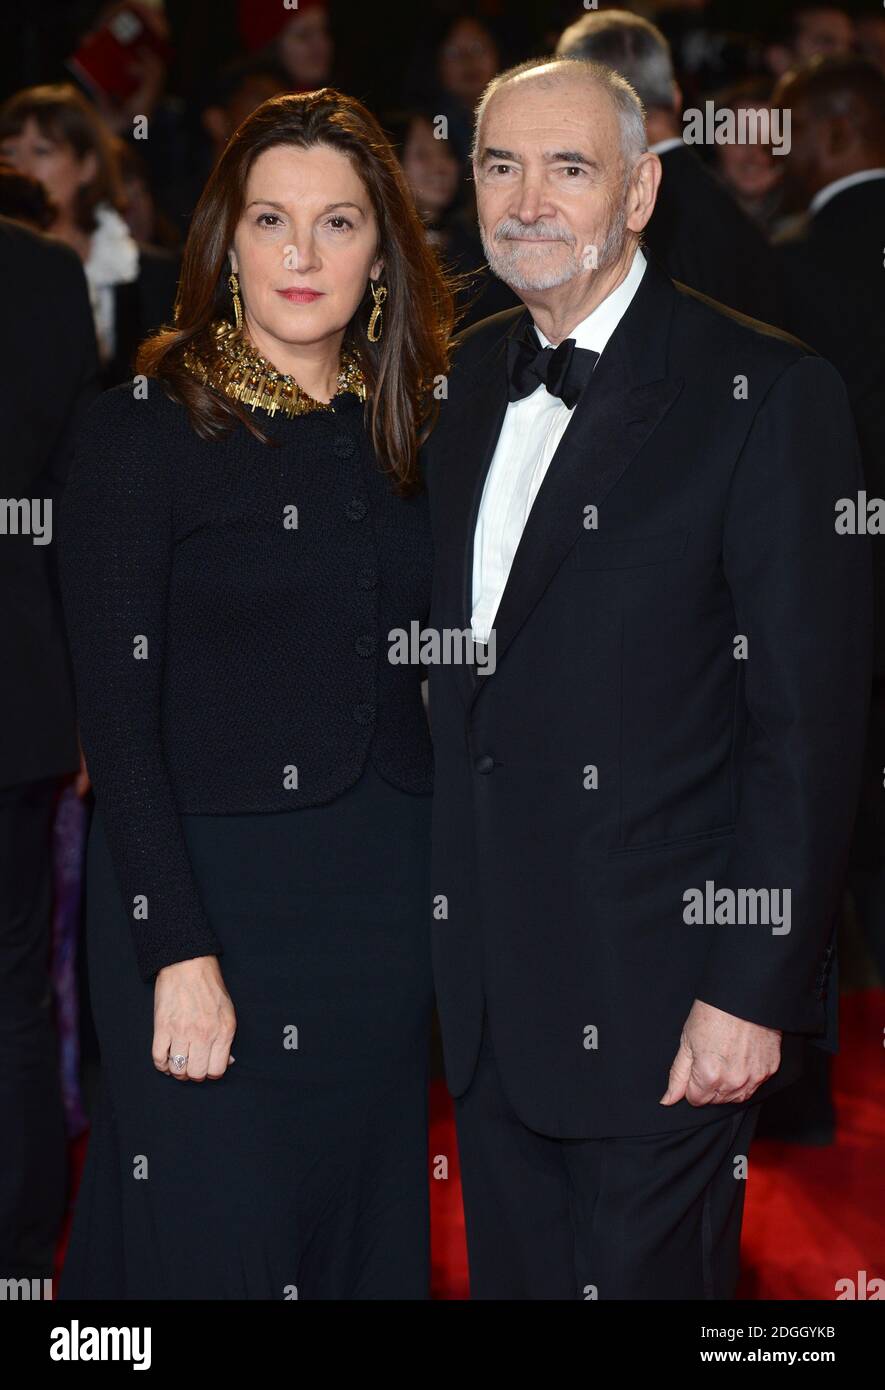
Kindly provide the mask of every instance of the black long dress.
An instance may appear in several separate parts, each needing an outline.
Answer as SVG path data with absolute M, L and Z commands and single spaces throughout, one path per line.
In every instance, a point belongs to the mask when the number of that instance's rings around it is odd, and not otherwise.
M 72 474 L 61 536 L 63 591 L 71 632 L 84 747 L 97 795 L 87 859 L 87 937 L 92 1001 L 102 1060 L 101 1091 L 58 1296 L 63 1299 L 417 1299 L 429 1297 L 427 1058 L 432 992 L 429 941 L 430 762 L 418 671 L 393 670 L 385 656 L 389 625 L 427 612 L 430 555 L 425 502 L 394 500 L 371 452 L 355 397 L 337 397 L 334 413 L 263 423 L 283 444 L 277 452 L 241 433 L 228 445 L 187 444 L 182 408 L 156 395 L 148 424 L 123 386 L 98 401 Z M 151 1057 L 155 969 L 210 949 L 213 940 L 237 1017 L 232 1064 L 222 1080 L 179 1081 L 154 1069 Z M 155 633 L 164 610 L 162 669 L 149 693 L 147 668 L 131 672 L 131 634 Z M 295 477 L 302 514 L 297 552 L 276 524 Z M 302 749 L 295 803 L 276 775 L 294 745 Z M 139 700 L 150 724 L 157 700 L 161 770 L 137 723 Z M 160 565 L 147 539 L 169 510 L 172 518 Z M 127 905 L 145 887 L 154 918 L 135 924 Z M 177 806 L 172 828 L 162 797 L 170 787 Z M 246 644 L 250 663 L 239 666 L 235 643 Z M 135 498 L 138 524 L 122 518 Z M 162 496 L 153 509 L 144 502 L 154 488 Z

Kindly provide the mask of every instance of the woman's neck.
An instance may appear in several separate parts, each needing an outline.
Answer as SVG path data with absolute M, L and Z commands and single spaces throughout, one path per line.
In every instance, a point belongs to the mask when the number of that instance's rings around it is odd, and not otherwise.
M 91 247 L 92 235 L 82 230 L 74 220 L 60 215 L 49 229 L 50 234 L 72 247 L 84 263 L 88 260 Z
M 254 325 L 247 318 L 245 326 L 247 336 L 258 352 L 280 372 L 291 376 L 302 390 L 315 400 L 328 403 L 337 393 L 341 350 L 344 334 L 343 330 L 312 344 L 291 344 L 275 338 Z

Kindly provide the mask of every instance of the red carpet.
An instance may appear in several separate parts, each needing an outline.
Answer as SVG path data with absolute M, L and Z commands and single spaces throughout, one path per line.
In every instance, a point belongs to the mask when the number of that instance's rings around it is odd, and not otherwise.
M 743 1275 L 737 1296 L 754 1299 L 834 1299 L 837 1279 L 856 1279 L 864 1269 L 869 1277 L 885 1277 L 885 1179 L 881 1157 L 885 1140 L 885 990 L 868 990 L 841 997 L 841 1050 L 832 1069 L 837 1122 L 836 1142 L 825 1149 L 760 1140 L 752 1145 L 742 1244 Z M 432 1091 L 431 1155 L 449 1158 L 449 1180 L 432 1179 L 433 1289 L 436 1299 L 467 1298 L 468 1284 L 455 1137 L 449 1098 L 442 1082 L 437 1082 Z
M 885 1139 L 885 989 L 845 994 L 840 1001 L 841 1051 L 835 1059 L 833 1075 L 837 1123 L 836 1143 L 823 1149 L 760 1141 L 752 1146 L 743 1239 L 743 1277 L 739 1295 L 762 1299 L 834 1299 L 837 1279 L 856 1279 L 864 1269 L 869 1277 L 885 1277 L 885 1179 L 882 1156 Z
M 843 996 L 841 1003 L 841 1049 L 833 1070 L 837 1123 L 836 1143 L 823 1149 L 759 1140 L 752 1146 L 743 1237 L 743 1274 L 738 1296 L 756 1299 L 834 1299 L 837 1279 L 885 1277 L 885 1179 L 881 1163 L 885 1133 L 885 990 L 869 990 Z M 467 1267 L 456 1142 L 450 1102 L 443 1081 L 432 1087 L 430 1153 L 431 1177 L 433 1282 L 434 1298 L 459 1301 L 468 1297 Z M 85 1149 L 85 1139 L 72 1146 L 71 1166 L 78 1182 Z M 64 1239 L 59 1246 L 59 1269 L 64 1247 Z

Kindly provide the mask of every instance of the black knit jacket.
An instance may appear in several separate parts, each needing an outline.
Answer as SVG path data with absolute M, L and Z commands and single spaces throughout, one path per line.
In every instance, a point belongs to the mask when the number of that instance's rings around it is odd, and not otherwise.
M 390 630 L 425 622 L 430 601 L 431 547 L 426 495 L 399 498 L 373 453 L 359 401 L 350 393 L 335 398 L 334 410 L 287 419 L 260 414 L 260 422 L 279 447 L 259 442 L 241 425 L 222 441 L 204 441 L 193 431 L 186 411 L 151 380 L 146 400 L 128 382 L 97 398 L 80 433 L 57 525 L 62 593 L 74 668 L 81 739 L 145 980 L 167 963 L 222 951 L 203 910 L 179 821 L 179 813 L 258 813 L 328 804 L 358 780 L 369 758 L 386 781 L 411 794 L 430 791 L 433 755 L 420 690 L 421 666 L 392 664 L 388 659 Z

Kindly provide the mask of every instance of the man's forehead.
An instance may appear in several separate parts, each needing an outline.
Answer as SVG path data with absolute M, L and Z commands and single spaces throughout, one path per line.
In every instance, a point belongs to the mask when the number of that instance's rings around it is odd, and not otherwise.
M 519 110 L 558 109 L 565 115 L 580 111 L 598 111 L 612 107 L 610 96 L 601 83 L 582 76 L 571 75 L 538 77 L 530 74 L 512 79 L 496 90 L 490 98 L 487 107 L 488 114 L 505 110 L 512 113 Z
M 482 123 L 482 144 L 512 144 L 516 137 L 530 144 L 534 152 L 542 145 L 552 149 L 572 148 L 577 140 L 587 147 L 617 136 L 617 117 L 609 95 L 598 86 L 586 81 L 568 81 L 522 84 L 517 80 L 497 91 L 488 103 Z M 508 139 L 500 139 L 505 130 Z
M 519 121 L 483 122 L 479 147 L 479 158 L 539 159 L 549 162 L 583 163 L 597 165 L 604 162 L 611 150 L 617 146 L 618 132 L 616 123 L 610 128 L 601 122 L 584 119 L 558 122 Z

